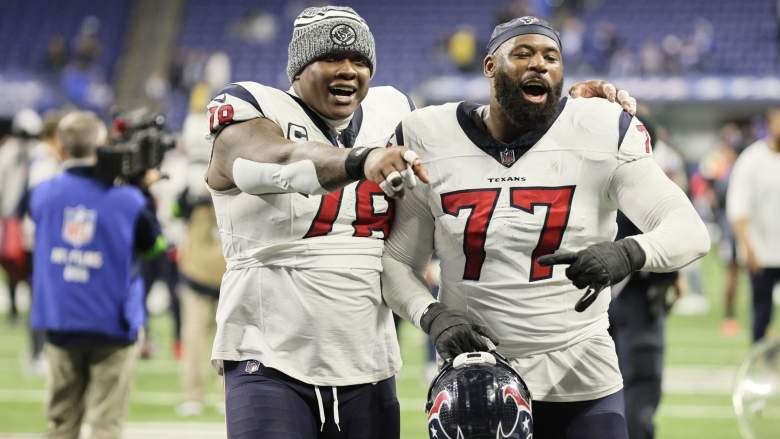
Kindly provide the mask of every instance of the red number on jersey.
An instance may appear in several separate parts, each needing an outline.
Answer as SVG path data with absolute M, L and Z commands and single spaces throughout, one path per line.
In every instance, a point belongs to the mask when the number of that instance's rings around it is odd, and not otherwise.
M 304 238 L 327 235 L 332 229 L 338 214 L 343 196 L 343 189 L 336 192 L 329 193 L 322 196 L 320 205 L 317 213 L 309 229 Z
M 210 114 L 209 122 L 209 126 L 212 133 L 216 132 L 219 126 L 224 126 L 232 122 L 234 115 L 234 110 L 231 104 L 225 104 L 218 107 L 209 107 L 208 110 Z M 215 126 L 214 119 L 215 113 L 217 116 L 217 123 Z
M 486 257 L 485 242 L 488 228 L 501 188 L 493 189 L 465 190 L 440 195 L 444 212 L 457 217 L 460 210 L 465 209 L 470 209 L 464 232 L 463 248 L 466 261 L 463 277 L 464 280 L 479 280 L 482 266 Z
M 223 126 L 233 121 L 234 111 L 232 105 L 228 104 L 220 106 L 217 112 L 218 120 L 219 124 Z
M 538 258 L 547 254 L 552 254 L 559 248 L 567 225 L 575 186 L 565 186 L 553 188 L 527 187 L 511 188 L 510 193 L 511 206 L 532 214 L 536 206 L 547 206 L 547 211 L 538 242 L 531 255 L 532 264 L 529 278 L 529 282 L 550 278 L 552 274 L 552 267 L 544 267 L 538 264 Z M 463 280 L 479 280 L 486 255 L 485 246 L 488 228 L 501 188 L 456 191 L 441 195 L 443 211 L 456 217 L 461 209 L 470 209 L 464 232 L 463 248 L 466 261 L 463 276 Z
M 646 153 L 650 154 L 651 150 L 651 140 L 649 132 L 645 126 L 643 125 L 636 125 L 636 128 L 645 135 L 645 141 Z
M 546 188 L 528 187 L 510 188 L 510 202 L 512 206 L 532 214 L 536 206 L 547 206 L 547 211 L 539 240 L 531 255 L 532 262 L 529 279 L 530 282 L 550 278 L 552 274 L 552 267 L 538 265 L 538 258 L 545 255 L 554 253 L 560 246 L 568 222 L 571 204 L 573 198 L 574 186 L 567 186 L 555 188 Z
M 353 236 L 364 237 L 372 237 L 372 231 L 383 231 L 383 239 L 387 237 L 389 233 L 394 213 L 394 206 L 393 201 L 385 197 L 388 206 L 385 213 L 376 213 L 373 205 L 374 197 L 378 195 L 384 196 L 384 192 L 375 183 L 368 181 L 360 181 L 355 188 L 356 194 L 355 210 L 356 218 L 352 224 L 354 231 Z M 332 230 L 340 209 L 343 196 L 343 189 L 322 196 L 320 207 L 309 229 L 304 238 L 328 235 Z
M 354 236 L 365 237 L 371 237 L 373 231 L 382 231 L 385 239 L 389 234 L 394 212 L 394 205 L 392 201 L 387 198 L 379 186 L 375 183 L 370 181 L 365 180 L 358 183 L 356 190 L 356 203 L 355 207 L 356 219 L 353 223 L 354 231 Z M 387 203 L 387 209 L 385 213 L 376 213 L 374 207 L 373 202 L 375 196 L 380 196 L 384 197 Z

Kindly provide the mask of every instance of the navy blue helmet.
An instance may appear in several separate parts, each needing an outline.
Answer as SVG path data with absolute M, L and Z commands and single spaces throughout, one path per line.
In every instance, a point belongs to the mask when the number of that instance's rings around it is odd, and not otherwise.
M 531 407 L 531 394 L 521 377 L 502 356 L 494 352 L 472 352 L 458 355 L 453 361 L 447 363 L 433 381 L 428 392 L 428 401 L 426 407 L 429 435 L 430 439 L 531 439 L 533 435 L 533 425 Z

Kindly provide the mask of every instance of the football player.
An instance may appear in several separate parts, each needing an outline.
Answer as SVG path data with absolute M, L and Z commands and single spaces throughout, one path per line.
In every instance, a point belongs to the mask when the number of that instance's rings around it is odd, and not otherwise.
M 287 69 L 292 88 L 286 92 L 249 81 L 228 85 L 208 105 L 215 142 L 206 181 L 211 189 L 227 267 L 221 287 L 212 359 L 224 362 L 227 426 L 229 438 L 399 437 L 399 411 L 394 379 L 401 365 L 391 312 L 382 302 L 379 286 L 383 242 L 393 217 L 393 205 L 378 184 L 393 196 L 413 182 L 413 172 L 425 182 L 424 170 L 403 148 L 384 148 L 389 133 L 412 106 L 406 95 L 391 87 L 368 87 L 376 63 L 374 40 L 365 21 L 350 8 L 328 7 L 306 9 L 295 19 Z
M 597 293 L 636 271 L 674 271 L 707 253 L 710 243 L 706 228 L 685 195 L 651 159 L 650 139 L 641 121 L 604 99 L 560 99 L 563 77 L 560 36 L 548 23 L 535 17 L 522 17 L 495 27 L 484 62 L 484 74 L 491 83 L 490 105 L 453 103 L 416 110 L 397 127 L 391 143 L 408 147 L 419 155 L 431 183 L 417 186 L 396 203 L 396 222 L 384 248 L 383 296 L 391 308 L 430 334 L 442 358 L 448 359 L 464 352 L 489 350 L 491 340 L 526 381 L 533 397 L 534 438 L 626 438 L 622 384 L 613 342 L 607 332 L 609 294 Z M 433 249 L 442 263 L 439 301 L 433 301 L 423 282 L 424 268 Z M 618 207 L 645 233 L 614 242 Z
M 411 100 L 393 87 L 368 87 L 376 65 L 374 39 L 365 21 L 352 8 L 325 6 L 305 9 L 295 20 L 287 69 L 292 86 L 287 92 L 252 82 L 233 83 L 217 94 L 208 106 L 211 132 L 215 137 L 207 178 L 214 203 L 227 269 L 222 281 L 212 359 L 224 367 L 228 437 L 233 438 L 399 438 L 399 409 L 393 380 L 401 365 L 391 314 L 380 294 L 381 254 L 394 212 L 392 199 L 427 177 L 415 154 L 402 147 L 385 148 L 388 135 L 412 108 Z M 615 99 L 614 87 L 596 81 L 580 86 L 584 94 L 594 92 Z M 623 101 L 628 107 L 634 104 L 630 98 Z

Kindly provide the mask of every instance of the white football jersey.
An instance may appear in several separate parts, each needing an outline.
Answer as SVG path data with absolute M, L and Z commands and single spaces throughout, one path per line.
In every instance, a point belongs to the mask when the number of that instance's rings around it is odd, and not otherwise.
M 533 367 L 520 371 L 535 394 L 547 400 L 583 399 L 584 392 L 597 391 L 589 396 L 598 397 L 618 390 L 622 384 L 611 339 L 607 336 L 609 291 L 604 291 L 584 313 L 573 310 L 584 291 L 576 289 L 565 275 L 566 266 L 545 267 L 538 264 L 539 257 L 559 251 L 577 251 L 596 243 L 615 239 L 617 206 L 611 179 L 614 171 L 621 163 L 651 157 L 649 136 L 640 121 L 621 111 L 620 106 L 601 99 L 564 99 L 557 119 L 541 137 L 524 148 L 509 148 L 488 136 L 476 104 L 454 103 L 420 109 L 404 119 L 393 140 L 418 152 L 431 180 L 399 203 L 417 203 L 415 210 L 429 216 L 434 225 L 432 243 L 441 265 L 440 301 L 452 308 L 465 311 L 491 328 L 499 339 L 499 351 L 513 359 L 534 359 Z M 566 351 L 590 338 L 598 342 L 587 349 L 578 348 L 576 355 L 589 351 L 607 363 L 598 377 L 585 378 L 586 382 L 551 390 L 556 372 L 535 360 L 548 353 Z M 387 246 L 395 250 L 397 236 L 392 234 Z M 576 369 L 576 363 L 560 367 Z
M 393 217 L 393 205 L 376 184 L 362 180 L 327 195 L 277 194 L 256 196 L 238 190 L 212 191 L 217 220 L 228 270 L 223 279 L 217 317 L 218 328 L 213 353 L 214 360 L 235 360 L 256 359 L 304 382 L 320 385 L 347 385 L 377 381 L 394 375 L 401 366 L 391 313 L 382 302 L 379 286 L 383 243 Z M 288 139 L 299 142 L 314 141 L 343 146 L 337 134 L 315 113 L 293 94 L 252 82 L 242 82 L 227 86 L 208 105 L 211 132 L 217 134 L 226 125 L 264 116 L 279 125 Z M 387 137 L 403 116 L 409 113 L 411 103 L 405 95 L 391 87 L 371 88 L 346 129 L 355 134 L 354 146 L 385 146 Z

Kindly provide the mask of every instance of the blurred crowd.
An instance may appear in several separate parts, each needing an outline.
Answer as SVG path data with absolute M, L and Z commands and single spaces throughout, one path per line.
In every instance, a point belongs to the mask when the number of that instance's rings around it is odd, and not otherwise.
M 588 11 L 589 1 L 570 1 L 555 10 L 551 19 L 560 31 L 567 74 L 582 75 L 608 75 L 613 77 L 678 75 L 710 73 L 712 67 L 708 62 L 708 56 L 713 48 L 713 25 L 706 17 L 692 17 L 692 31 L 671 33 L 646 39 L 639 48 L 628 47 L 620 35 L 615 22 L 606 17 L 590 24 L 581 18 Z M 465 24 L 446 37 L 437 51 L 447 56 L 438 56 L 449 66 L 440 66 L 440 70 L 447 71 L 451 67 L 462 73 L 481 73 L 484 43 L 473 26 Z M 546 3 L 527 0 L 513 0 L 504 8 L 498 10 L 495 16 L 495 24 L 505 22 L 508 18 L 529 15 L 546 16 L 551 12 L 540 6 Z
M 103 44 L 100 37 L 101 20 L 94 16 L 87 16 L 82 21 L 77 33 L 70 40 L 60 33 L 49 36 L 44 58 L 37 65 L 38 73 L 54 92 L 45 102 L 40 103 L 39 108 L 55 108 L 67 105 L 90 110 L 106 116 L 114 100 L 114 95 L 110 82 L 110 72 L 106 72 L 101 63 Z
M 708 71 L 707 56 L 713 45 L 713 25 L 705 18 L 696 16 L 693 20 L 694 31 L 689 35 L 672 33 L 664 35 L 660 40 L 648 39 L 644 41 L 638 51 L 626 46 L 620 37 L 613 22 L 603 20 L 590 27 L 574 15 L 564 19 L 561 25 L 561 34 L 568 70 L 576 74 L 607 74 L 611 76 L 647 76 L 678 75 L 704 73 Z

